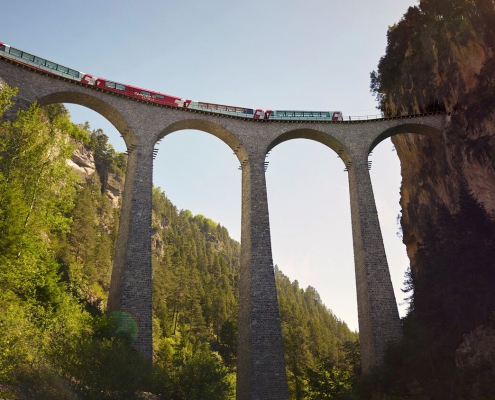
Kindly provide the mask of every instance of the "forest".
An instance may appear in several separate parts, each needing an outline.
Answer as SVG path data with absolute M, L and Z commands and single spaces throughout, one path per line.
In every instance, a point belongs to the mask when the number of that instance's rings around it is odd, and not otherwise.
M 132 336 L 118 329 L 118 314 L 107 315 L 106 309 L 119 217 L 119 207 L 113 207 L 104 189 L 110 175 L 117 181 L 125 180 L 126 156 L 115 151 L 102 131 L 70 122 L 70 114 L 61 103 L 39 108 L 35 103 L 28 110 L 19 111 L 15 121 L 4 121 L 0 126 L 0 326 L 0 399 L 235 399 L 237 321 L 240 244 L 230 238 L 226 228 L 202 215 L 195 215 L 172 204 L 160 187 L 153 189 L 152 243 L 153 281 L 153 363 L 142 359 L 132 346 Z M 352 331 L 325 306 L 314 288 L 300 288 L 297 281 L 292 282 L 277 266 L 275 270 L 291 399 L 345 399 L 349 396 L 359 373 L 359 345 L 357 333 Z M 92 153 L 97 171 L 83 181 L 67 162 L 77 147 L 82 147 Z M 16 89 L 3 84 L 0 90 L 0 114 L 11 106 Z

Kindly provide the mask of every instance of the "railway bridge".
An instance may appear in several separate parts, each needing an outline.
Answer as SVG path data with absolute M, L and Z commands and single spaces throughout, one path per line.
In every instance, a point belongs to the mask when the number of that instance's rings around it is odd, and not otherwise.
M 43 106 L 54 103 L 73 103 L 90 108 L 109 120 L 122 135 L 128 151 L 128 159 L 123 201 L 107 311 L 122 311 L 138 324 L 138 336 L 135 345 L 143 356 L 152 359 L 152 279 L 151 248 L 152 184 L 153 160 L 156 143 L 165 136 L 178 130 L 195 129 L 210 133 L 225 142 L 237 156 L 242 169 L 242 213 L 237 390 L 237 399 L 288 399 L 288 392 L 272 256 L 264 163 L 267 153 L 278 144 L 291 139 L 304 138 L 322 143 L 336 152 L 348 172 L 362 365 L 365 371 L 382 361 L 387 342 L 397 342 L 401 337 L 401 325 L 386 258 L 368 167 L 368 155 L 382 140 L 400 133 L 424 134 L 441 141 L 443 130 L 450 120 L 446 114 L 430 114 L 360 121 L 281 121 L 253 120 L 147 103 L 32 69 L 0 58 L 0 77 L 8 84 L 19 89 L 14 106 L 6 114 L 5 118 L 13 118 L 18 109 L 25 109 L 35 102 Z

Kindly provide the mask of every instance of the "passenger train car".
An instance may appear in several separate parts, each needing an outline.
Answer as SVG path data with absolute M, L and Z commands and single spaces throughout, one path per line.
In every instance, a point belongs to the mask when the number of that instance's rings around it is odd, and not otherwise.
M 242 107 L 229 106 L 189 100 L 153 91 L 119 83 L 90 75 L 61 65 L 12 47 L 0 41 L 0 56 L 28 66 L 32 68 L 89 85 L 130 97 L 149 102 L 170 106 L 186 108 L 215 113 L 239 117 L 264 120 L 301 120 L 324 121 L 342 121 L 343 117 L 341 111 L 297 111 L 253 109 Z

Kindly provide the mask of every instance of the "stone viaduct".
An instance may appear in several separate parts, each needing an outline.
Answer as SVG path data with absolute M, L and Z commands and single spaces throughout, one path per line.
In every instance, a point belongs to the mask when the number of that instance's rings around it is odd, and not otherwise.
M 127 174 L 108 306 L 108 311 L 124 311 L 138 323 L 138 336 L 135 345 L 142 355 L 152 359 L 152 297 L 151 234 L 153 152 L 156 141 L 173 132 L 186 129 L 195 129 L 210 133 L 225 142 L 236 154 L 242 169 L 242 211 L 240 303 L 239 317 L 237 399 L 288 399 L 288 392 L 272 256 L 264 163 L 267 153 L 278 144 L 291 139 L 304 138 L 317 141 L 333 149 L 347 166 L 349 183 L 360 339 L 364 371 L 381 362 L 387 342 L 397 342 L 401 337 L 401 324 L 391 281 L 368 168 L 368 154 L 384 139 L 399 133 L 418 133 L 442 140 L 442 133 L 449 119 L 446 115 L 423 115 L 366 121 L 332 122 L 293 121 L 287 122 L 250 120 L 151 104 L 131 99 L 20 66 L 0 58 L 0 77 L 8 84 L 19 89 L 14 105 L 4 117 L 13 119 L 17 109 L 25 109 L 35 102 L 44 105 L 55 103 L 74 103 L 90 108 L 108 119 L 122 135 L 128 150 Z

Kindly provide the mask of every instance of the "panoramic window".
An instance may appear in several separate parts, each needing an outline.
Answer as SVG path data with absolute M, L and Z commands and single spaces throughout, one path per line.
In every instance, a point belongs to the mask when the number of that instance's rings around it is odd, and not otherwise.
M 28 53 L 23 53 L 22 56 L 22 58 L 27 60 L 30 61 L 34 61 L 34 56 Z
M 155 96 L 154 94 L 155 98 L 162 99 L 164 99 L 164 96 L 159 94 L 155 94 Z
M 115 85 L 115 83 L 110 81 L 106 81 L 105 84 L 106 87 L 111 88 L 115 88 L 116 83 Z
M 125 86 L 121 84 L 116 84 L 116 89 L 123 91 L 125 91 Z
M 22 52 L 21 51 L 11 47 L 10 50 L 10 54 L 14 54 L 13 55 L 21 57 L 22 56 Z
M 38 57 L 34 57 L 34 62 L 40 65 L 44 66 L 46 62 L 47 61 Z
M 59 71 L 64 73 L 68 73 L 68 70 L 70 70 L 66 67 L 59 65 L 57 69 Z
M 48 61 L 46 61 L 46 66 L 49 68 L 53 69 L 57 69 L 57 67 L 58 65 L 52 62 Z

